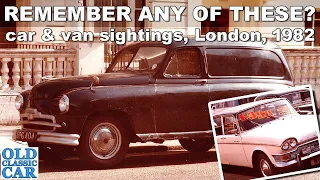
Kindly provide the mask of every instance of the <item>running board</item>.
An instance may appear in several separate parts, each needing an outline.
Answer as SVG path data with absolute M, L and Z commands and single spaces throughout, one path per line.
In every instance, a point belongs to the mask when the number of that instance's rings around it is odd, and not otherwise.
M 213 138 L 213 131 L 211 130 L 207 131 L 202 131 L 184 132 L 165 133 L 159 133 L 141 134 L 137 134 L 138 137 L 144 142 L 155 140 L 167 140 L 186 139 L 198 139 L 209 138 Z

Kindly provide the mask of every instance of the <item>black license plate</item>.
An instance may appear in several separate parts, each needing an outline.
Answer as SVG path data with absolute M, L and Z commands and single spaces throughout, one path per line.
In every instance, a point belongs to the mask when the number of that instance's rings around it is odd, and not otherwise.
M 26 142 L 33 142 L 37 141 L 37 132 L 29 131 L 21 130 L 17 130 L 16 133 L 16 140 Z
M 311 166 L 319 165 L 320 163 L 320 157 L 317 157 L 311 160 Z

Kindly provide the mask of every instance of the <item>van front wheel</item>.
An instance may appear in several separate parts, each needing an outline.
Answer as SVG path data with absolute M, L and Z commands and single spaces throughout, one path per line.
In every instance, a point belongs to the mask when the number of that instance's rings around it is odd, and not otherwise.
M 89 122 L 81 137 L 79 146 L 80 158 L 82 159 L 92 166 L 97 167 L 103 167 L 107 168 L 115 166 L 123 160 L 128 150 L 129 146 L 129 139 L 124 127 L 123 126 L 120 121 L 115 120 L 114 118 L 97 117 L 91 122 Z

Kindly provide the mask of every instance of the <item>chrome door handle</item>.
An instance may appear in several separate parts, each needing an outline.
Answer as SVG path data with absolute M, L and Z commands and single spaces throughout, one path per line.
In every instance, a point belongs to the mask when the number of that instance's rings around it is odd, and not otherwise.
M 226 138 L 227 137 L 222 137 L 221 140 L 225 140 Z

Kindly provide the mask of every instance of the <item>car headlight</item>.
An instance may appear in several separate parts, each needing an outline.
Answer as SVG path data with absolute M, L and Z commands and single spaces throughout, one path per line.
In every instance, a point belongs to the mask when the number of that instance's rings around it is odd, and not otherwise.
M 21 111 L 23 107 L 23 103 L 24 99 L 23 101 L 23 96 L 20 94 L 16 96 L 15 101 L 15 106 L 18 111 Z
M 282 143 L 281 148 L 283 150 L 288 150 L 293 148 L 297 146 L 297 140 L 293 138 L 291 138 L 286 140 Z
M 59 108 L 61 112 L 67 112 L 69 109 L 69 98 L 65 95 L 64 95 L 60 98 L 59 103 Z

